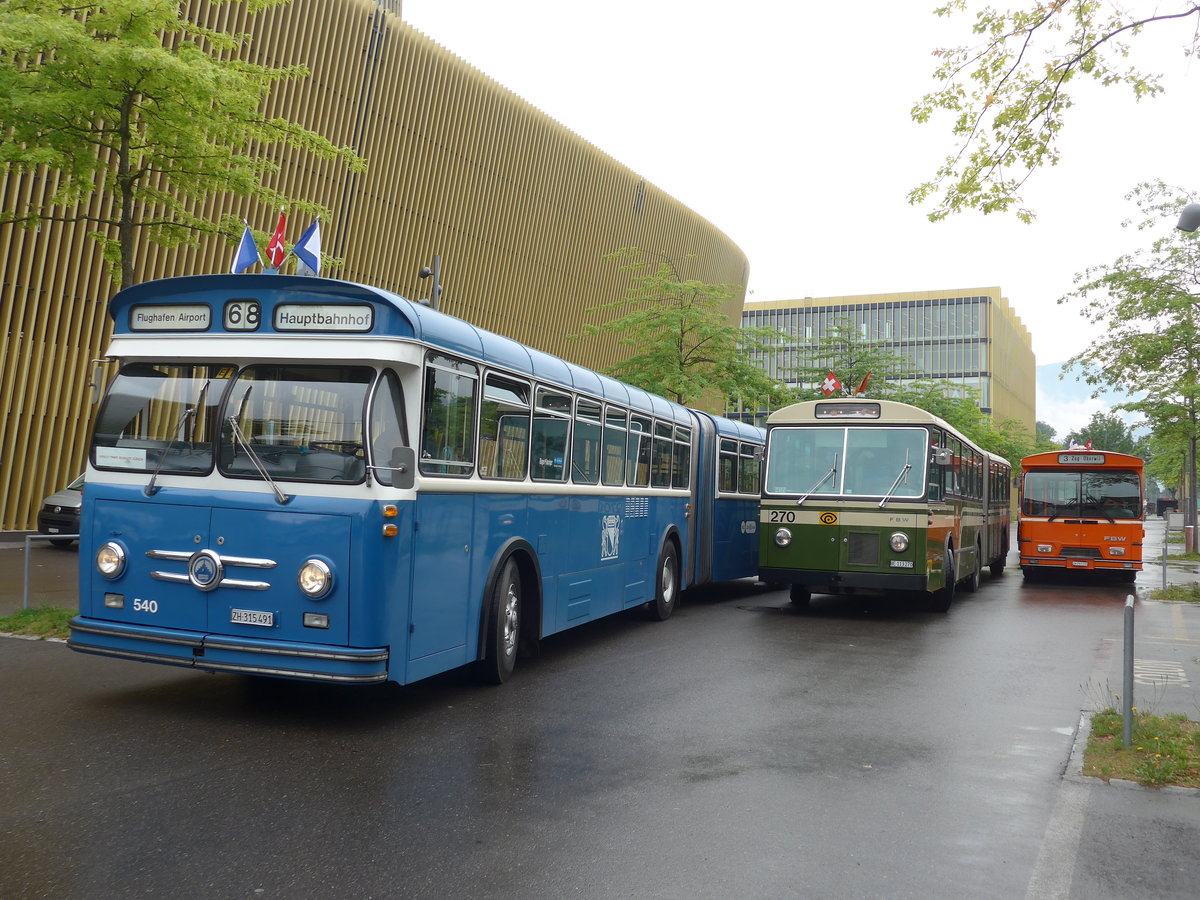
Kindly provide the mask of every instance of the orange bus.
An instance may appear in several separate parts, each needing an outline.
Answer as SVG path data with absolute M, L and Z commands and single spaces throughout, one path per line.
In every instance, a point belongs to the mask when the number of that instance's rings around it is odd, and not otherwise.
M 1118 572 L 1131 583 L 1142 566 L 1144 484 L 1142 459 L 1132 455 L 1097 450 L 1066 450 L 1040 453 L 1023 458 L 1021 465 L 1018 540 L 1021 569 L 1026 578 L 1044 569 L 1059 569 Z

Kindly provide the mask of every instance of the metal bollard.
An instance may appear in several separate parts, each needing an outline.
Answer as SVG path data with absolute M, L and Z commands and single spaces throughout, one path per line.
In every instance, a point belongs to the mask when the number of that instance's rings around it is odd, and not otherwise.
M 1134 666 L 1134 595 L 1129 595 L 1126 600 L 1124 613 L 1123 708 L 1122 740 L 1126 748 L 1132 744 L 1132 737 Z
M 1167 540 L 1168 536 L 1168 532 L 1164 530 L 1164 536 L 1162 547 L 1162 588 L 1165 592 L 1167 586 L 1168 544 Z

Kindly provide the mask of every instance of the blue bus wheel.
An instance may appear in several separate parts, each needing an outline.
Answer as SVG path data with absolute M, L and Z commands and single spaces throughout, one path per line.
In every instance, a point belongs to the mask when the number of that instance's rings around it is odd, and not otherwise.
M 673 541 L 667 540 L 664 544 L 658 560 L 656 582 L 655 599 L 647 606 L 652 620 L 663 621 L 670 617 L 675 608 L 679 591 L 679 572 L 678 555 Z
M 520 634 L 521 599 L 522 587 L 519 569 L 514 559 L 509 558 L 505 563 L 493 590 L 490 602 L 489 627 L 485 655 L 480 664 L 481 677 L 488 683 L 503 684 L 512 673 L 515 665 Z

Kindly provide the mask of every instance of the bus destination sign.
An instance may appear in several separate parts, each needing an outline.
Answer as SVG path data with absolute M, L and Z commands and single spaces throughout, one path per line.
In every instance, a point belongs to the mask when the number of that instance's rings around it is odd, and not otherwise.
M 275 331 L 336 332 L 364 333 L 371 331 L 374 325 L 374 308 L 368 304 L 280 304 L 275 308 L 273 323 Z
M 1086 453 L 1074 451 L 1074 452 L 1059 453 L 1057 462 L 1061 465 L 1103 465 L 1105 462 L 1105 457 L 1103 453 Z
M 174 305 L 140 305 L 132 307 L 129 316 L 129 331 L 207 331 L 211 325 L 212 315 L 210 307 L 204 304 L 176 304 Z

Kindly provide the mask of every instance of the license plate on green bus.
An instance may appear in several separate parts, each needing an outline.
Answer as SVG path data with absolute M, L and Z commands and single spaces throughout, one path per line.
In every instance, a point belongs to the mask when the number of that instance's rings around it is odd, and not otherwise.
M 230 618 L 230 623 L 270 627 L 274 627 L 274 616 L 273 612 L 238 609 L 231 609 Z

